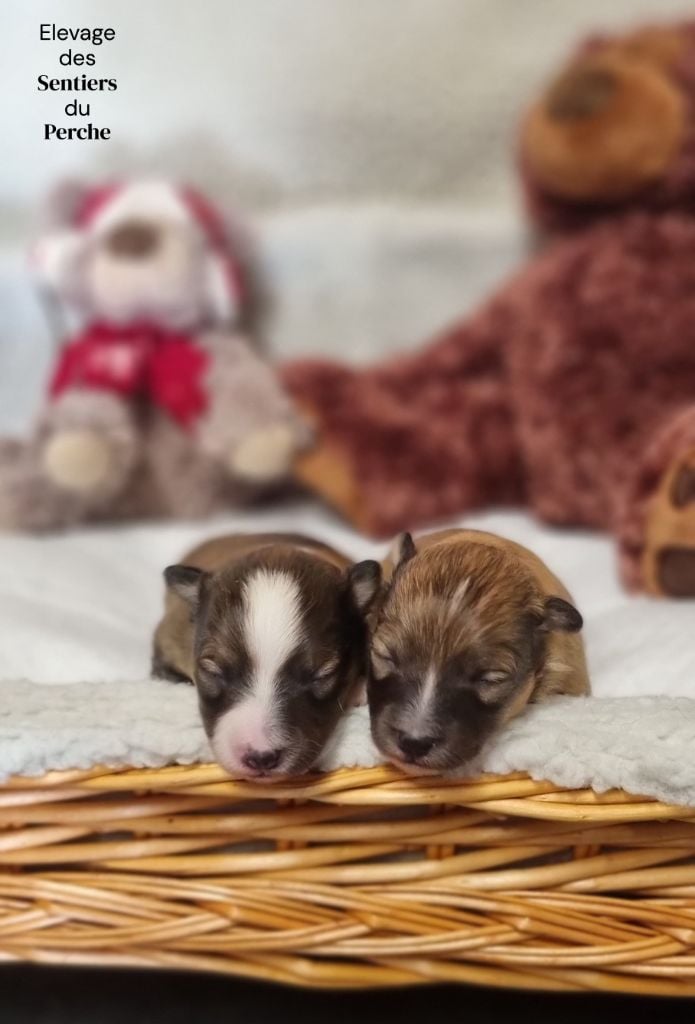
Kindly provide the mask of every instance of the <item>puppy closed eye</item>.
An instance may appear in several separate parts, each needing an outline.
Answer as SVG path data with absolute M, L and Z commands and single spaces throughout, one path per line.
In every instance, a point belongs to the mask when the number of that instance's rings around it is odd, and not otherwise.
M 214 697 L 218 696 L 222 691 L 225 681 L 223 669 L 211 657 L 203 657 L 198 664 L 197 680 L 198 686 L 204 696 Z
M 398 668 L 397 662 L 392 652 L 387 648 L 379 643 L 372 646 L 371 655 L 372 666 L 374 675 L 378 678 L 388 675 Z
M 513 679 L 507 672 L 501 671 L 490 671 L 481 674 L 476 681 L 476 692 L 479 698 L 483 703 L 490 704 L 494 704 L 504 699 L 507 695 Z
M 311 688 L 313 693 L 319 698 L 327 696 L 331 692 L 336 682 L 339 663 L 338 658 L 332 658 L 316 671 L 311 679 Z
M 504 670 L 490 670 L 480 674 L 478 681 L 482 683 L 496 684 L 508 682 L 511 678 L 509 673 Z

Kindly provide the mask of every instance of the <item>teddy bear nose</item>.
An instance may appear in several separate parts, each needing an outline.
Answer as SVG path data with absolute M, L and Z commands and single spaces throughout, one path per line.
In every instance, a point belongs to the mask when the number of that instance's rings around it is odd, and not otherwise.
M 278 766 L 283 752 L 281 749 L 268 750 L 260 751 L 251 749 L 242 757 L 242 762 L 244 766 L 255 772 L 267 772 L 272 770 Z
M 109 251 L 113 256 L 124 259 L 142 259 L 148 257 L 157 249 L 160 239 L 160 235 L 156 226 L 145 221 L 130 220 L 123 223 L 113 229 L 108 235 L 106 244 Z
M 398 745 L 406 760 L 410 762 L 415 762 L 423 758 L 430 752 L 437 742 L 438 738 L 434 736 L 415 736 L 403 733 L 400 733 L 398 737 Z

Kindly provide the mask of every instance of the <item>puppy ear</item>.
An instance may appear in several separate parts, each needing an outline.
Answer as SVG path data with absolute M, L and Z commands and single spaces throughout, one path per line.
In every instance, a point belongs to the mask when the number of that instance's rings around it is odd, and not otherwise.
M 583 618 L 577 609 L 567 601 L 561 598 L 553 596 L 545 600 L 541 629 L 547 631 L 579 632 L 583 625 Z
M 390 557 L 394 568 L 397 568 L 411 559 L 416 554 L 416 548 L 411 533 L 406 531 L 398 535 L 394 542 L 390 553 Z
M 207 575 L 202 569 L 180 564 L 167 567 L 164 571 L 164 577 L 168 589 L 179 596 L 195 609 L 199 600 L 200 588 L 203 578 Z
M 365 614 L 370 608 L 380 589 L 382 577 L 380 564 L 374 560 L 366 560 L 356 564 L 349 569 L 347 575 L 349 591 L 355 606 L 361 614 Z

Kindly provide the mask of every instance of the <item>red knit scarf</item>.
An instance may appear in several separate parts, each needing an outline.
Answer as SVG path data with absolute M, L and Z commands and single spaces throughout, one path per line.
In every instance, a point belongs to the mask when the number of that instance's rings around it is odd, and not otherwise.
M 203 376 L 208 364 L 208 355 L 187 334 L 178 334 L 146 322 L 122 326 L 96 322 L 64 348 L 50 385 L 50 395 L 55 398 L 68 388 L 80 388 L 110 391 L 123 396 L 135 396 L 147 398 L 166 411 L 184 428 L 190 428 L 207 406 L 207 395 L 203 386 Z

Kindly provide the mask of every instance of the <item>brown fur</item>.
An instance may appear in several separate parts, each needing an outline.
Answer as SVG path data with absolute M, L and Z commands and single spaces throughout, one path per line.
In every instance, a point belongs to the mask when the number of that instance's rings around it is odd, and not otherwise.
M 428 583 L 434 574 L 442 572 L 458 578 L 464 573 L 480 579 L 482 595 L 476 607 L 476 619 L 479 629 L 493 631 L 502 625 L 497 620 L 503 612 L 506 619 L 510 608 L 520 610 L 525 606 L 541 612 L 544 598 L 558 596 L 572 604 L 572 598 L 567 589 L 534 552 L 512 541 L 487 532 L 467 529 L 451 529 L 422 535 L 416 539 L 417 552 L 428 552 L 428 558 L 421 560 L 403 580 L 403 585 L 394 592 L 393 617 L 407 616 L 409 603 L 428 590 Z M 589 693 L 590 689 L 583 639 L 579 633 L 551 632 L 548 637 L 543 669 L 537 677 L 533 695 L 534 702 L 559 693 L 577 695 Z M 393 573 L 393 558 L 390 554 L 382 564 L 385 578 L 390 579 Z M 499 560 L 489 560 L 490 547 L 500 552 Z M 445 632 L 438 640 L 442 647 L 448 646 Z
M 372 635 L 369 697 L 373 735 L 382 752 L 397 762 L 412 762 L 427 770 L 447 771 L 459 768 L 472 759 L 496 729 L 520 713 L 528 703 L 542 701 L 554 694 L 588 694 L 589 682 L 583 644 L 578 632 L 582 622 L 566 589 L 535 554 L 521 546 L 494 535 L 472 530 L 448 530 L 419 537 L 414 548 L 408 534 L 382 566 L 387 587 Z
M 308 551 L 341 570 L 345 570 L 351 563 L 344 555 L 325 544 L 300 535 L 288 534 L 265 533 L 265 534 L 228 535 L 211 539 L 197 546 L 184 556 L 182 563 L 214 574 L 250 554 L 278 547 Z M 176 681 L 186 679 L 192 681 L 194 676 L 194 627 L 190 607 L 185 600 L 168 588 L 165 595 L 165 613 L 155 631 L 153 655 L 153 672 Z
M 225 537 L 209 541 L 189 553 L 184 564 L 170 566 L 164 571 L 168 589 L 165 612 L 154 639 L 153 673 L 172 679 L 196 682 L 200 715 L 216 758 L 231 774 L 252 778 L 297 775 L 309 770 L 319 759 L 335 727 L 366 675 L 368 634 L 366 616 L 381 584 L 380 564 L 368 560 L 355 565 L 327 545 L 298 535 L 261 534 Z M 270 613 L 265 603 L 268 595 L 250 595 L 256 581 L 270 589 L 291 587 L 291 598 L 281 598 Z M 263 620 L 259 636 L 258 617 Z

